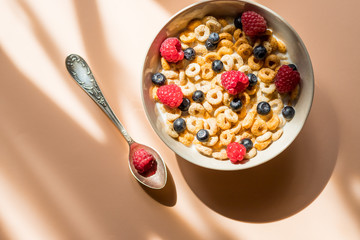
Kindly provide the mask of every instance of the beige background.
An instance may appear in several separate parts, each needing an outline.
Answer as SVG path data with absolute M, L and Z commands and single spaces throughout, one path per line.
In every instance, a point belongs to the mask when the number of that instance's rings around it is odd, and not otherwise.
M 358 97 L 360 86 L 359 74 L 360 2 L 355 0 L 333 1 L 257 0 L 282 16 L 299 32 L 310 53 L 315 73 L 315 96 L 312 110 L 302 132 L 291 146 L 281 155 L 264 165 L 239 172 L 219 172 L 200 168 L 178 157 L 166 147 L 151 128 L 145 116 L 140 97 L 140 81 L 143 59 L 153 37 L 170 16 L 195 1 L 163 0 L 61 0 L 56 1 L 38 0 L 0 0 L 0 239 L 146 239 L 150 240 L 177 239 L 356 239 L 360 239 L 360 175 L 359 138 L 360 109 Z M 109 102 L 134 139 L 156 147 L 168 163 L 169 181 L 164 190 L 158 191 L 145 189 L 132 178 L 127 165 L 127 145 L 110 121 L 73 81 L 65 70 L 64 59 L 69 53 L 78 53 L 88 61 Z

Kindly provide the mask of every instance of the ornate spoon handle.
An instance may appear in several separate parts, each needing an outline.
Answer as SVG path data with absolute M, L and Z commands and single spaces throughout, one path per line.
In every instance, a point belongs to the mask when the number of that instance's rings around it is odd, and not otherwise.
M 78 84 L 97 104 L 112 121 L 119 130 L 124 137 L 130 146 L 134 142 L 114 113 L 107 102 L 100 89 L 92 73 L 90 68 L 84 59 L 79 56 L 80 55 L 72 54 L 66 58 L 66 68 L 70 74 Z

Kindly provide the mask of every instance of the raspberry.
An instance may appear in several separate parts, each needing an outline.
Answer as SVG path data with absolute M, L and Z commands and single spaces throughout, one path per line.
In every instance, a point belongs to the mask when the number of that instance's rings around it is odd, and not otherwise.
M 184 57 L 184 53 L 181 48 L 181 44 L 178 38 L 166 38 L 162 43 L 160 49 L 161 56 L 165 58 L 168 62 L 173 62 L 175 63 L 183 59 Z
M 221 83 L 223 86 L 230 94 L 235 95 L 239 93 L 244 91 L 248 86 L 249 84 L 249 80 L 247 76 L 243 73 L 239 71 L 231 70 L 233 71 L 229 71 L 222 73 L 221 78 Z
M 142 148 L 137 150 L 136 150 L 134 154 L 133 155 L 133 164 L 135 168 L 140 174 L 148 171 L 154 166 L 155 162 L 155 160 L 153 156 L 144 149 Z
M 297 70 L 293 70 L 290 66 L 284 65 L 279 68 L 279 69 L 275 77 L 275 81 L 276 88 L 279 93 L 286 93 L 290 92 L 295 89 L 295 88 L 300 81 L 300 74 Z
M 236 163 L 242 161 L 246 153 L 246 149 L 245 146 L 237 142 L 231 142 L 227 147 L 226 152 L 228 157 L 232 163 Z
M 182 102 L 183 100 L 183 94 L 180 87 L 174 84 L 169 84 L 171 85 L 164 85 L 157 89 L 157 95 L 160 101 L 161 102 L 166 105 L 172 108 L 178 107 Z
M 265 19 L 260 15 L 257 13 L 253 11 L 247 11 L 242 14 L 241 19 L 243 29 L 244 33 L 250 37 L 254 37 L 255 36 L 260 35 L 265 32 L 267 28 L 267 24 Z

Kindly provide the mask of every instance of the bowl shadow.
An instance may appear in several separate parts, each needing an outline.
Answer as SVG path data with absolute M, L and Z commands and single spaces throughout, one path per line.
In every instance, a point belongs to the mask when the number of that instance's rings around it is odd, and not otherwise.
M 331 176 L 336 163 L 338 152 L 338 127 L 337 120 L 328 96 L 319 89 L 316 89 L 313 108 L 303 129 L 293 143 L 283 152 L 271 161 L 253 168 L 237 171 L 220 171 L 203 168 L 191 163 L 177 155 L 178 165 L 188 185 L 198 198 L 211 209 L 226 217 L 245 222 L 256 222 L 256 223 L 277 221 L 293 215 L 308 206 L 323 190 Z M 327 121 L 318 121 L 325 118 Z

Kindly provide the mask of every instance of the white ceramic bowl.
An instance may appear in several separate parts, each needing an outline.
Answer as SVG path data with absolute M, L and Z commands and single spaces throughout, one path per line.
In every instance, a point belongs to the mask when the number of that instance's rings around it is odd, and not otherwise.
M 256 166 L 266 162 L 275 157 L 287 148 L 294 140 L 301 130 L 307 118 L 310 111 L 313 99 L 314 89 L 314 79 L 311 61 L 308 53 L 301 39 L 294 29 L 280 16 L 268 8 L 254 2 L 239 0 L 209 0 L 196 3 L 185 8 L 174 15 L 163 27 L 159 32 L 153 41 L 147 53 L 143 68 L 142 83 L 142 98 L 144 107 L 148 118 L 153 128 L 165 144 L 177 154 L 183 158 L 197 165 L 207 168 L 219 170 L 237 170 L 244 169 Z M 270 145 L 266 150 L 258 151 L 257 155 L 245 164 L 233 164 L 229 161 L 223 161 L 202 155 L 194 149 L 185 146 L 181 143 L 169 136 L 165 131 L 165 126 L 155 106 L 155 102 L 149 95 L 151 84 L 151 75 L 159 70 L 160 60 L 159 48 L 165 38 L 177 36 L 184 29 L 189 21 L 195 18 L 201 18 L 207 15 L 227 17 L 226 16 L 234 17 L 240 13 L 248 10 L 252 10 L 262 15 L 267 21 L 268 25 L 274 32 L 274 34 L 285 42 L 287 46 L 289 56 L 292 61 L 296 65 L 301 76 L 301 88 L 300 95 L 295 107 L 296 111 L 295 117 L 285 125 L 283 134 L 281 138 Z

